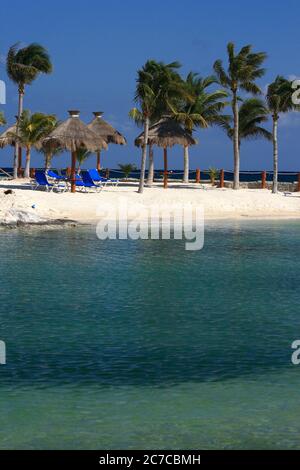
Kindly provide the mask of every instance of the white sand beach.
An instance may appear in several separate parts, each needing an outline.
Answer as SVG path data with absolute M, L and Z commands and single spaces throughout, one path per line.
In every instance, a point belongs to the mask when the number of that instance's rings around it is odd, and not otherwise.
M 99 218 L 99 210 L 108 204 L 115 209 L 121 202 L 126 204 L 129 208 L 137 204 L 142 204 L 146 211 L 155 206 L 166 207 L 176 204 L 192 204 L 196 206 L 203 206 L 205 218 L 215 219 L 224 218 L 272 218 L 276 219 L 287 218 L 300 218 L 300 193 L 290 193 L 286 194 L 280 193 L 273 195 L 269 190 L 261 189 L 244 189 L 238 190 L 213 188 L 209 186 L 205 190 L 194 184 L 184 185 L 180 183 L 172 183 L 166 191 L 159 183 L 151 188 L 145 188 L 143 195 L 137 194 L 137 184 L 130 185 L 122 183 L 117 187 L 107 187 L 100 193 L 90 192 L 86 193 L 78 192 L 76 194 L 66 193 L 47 192 L 42 190 L 31 190 L 28 182 L 21 180 L 18 185 L 13 181 L 2 182 L 0 190 L 0 223 L 7 223 L 21 220 L 25 222 L 37 222 L 46 220 L 65 219 L 81 222 L 96 222 Z M 11 189 L 13 194 L 5 194 L 6 189 Z

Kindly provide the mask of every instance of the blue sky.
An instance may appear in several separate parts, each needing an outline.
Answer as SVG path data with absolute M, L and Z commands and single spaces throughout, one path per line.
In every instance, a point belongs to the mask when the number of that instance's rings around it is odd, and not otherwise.
M 250 2 L 230 0 L 225 1 L 201 2 L 197 0 L 154 0 L 150 2 L 133 0 L 121 1 L 88 0 L 81 2 L 66 0 L 53 0 L 49 2 L 1 0 L 0 9 L 1 24 L 0 35 L 0 79 L 7 81 L 7 102 L 3 108 L 9 122 L 13 122 L 17 107 L 17 91 L 15 85 L 8 81 L 5 72 L 5 56 L 10 45 L 18 41 L 25 45 L 31 42 L 39 42 L 49 50 L 54 66 L 53 75 L 40 76 L 36 82 L 26 89 L 25 108 L 55 114 L 63 120 L 71 108 L 81 109 L 81 118 L 88 123 L 94 110 L 103 110 L 105 118 L 126 135 L 129 144 L 125 147 L 111 146 L 103 155 L 103 166 L 116 167 L 119 162 L 133 162 L 139 165 L 140 151 L 133 146 L 133 140 L 139 131 L 128 118 L 128 111 L 133 105 L 136 71 L 149 58 L 165 61 L 179 60 L 182 64 L 182 72 L 185 76 L 190 70 L 206 75 L 211 74 L 214 61 L 219 58 L 226 60 L 226 44 L 231 40 L 239 47 L 249 43 L 257 50 L 268 52 L 267 73 L 260 83 L 264 89 L 278 74 L 300 77 L 299 53 L 300 47 L 300 3 L 295 0 L 287 0 L 283 2 L 266 2 L 255 0 Z M 232 169 L 232 145 L 220 129 L 214 128 L 196 133 L 200 144 L 191 150 L 191 168 L 215 166 Z M 281 119 L 279 132 L 280 170 L 300 170 L 300 113 L 287 115 Z M 241 152 L 241 169 L 270 169 L 272 165 L 272 145 L 260 140 L 243 144 Z M 169 159 L 170 167 L 182 169 L 182 148 L 172 148 Z M 11 165 L 12 149 L 0 150 L 0 166 Z M 162 166 L 162 149 L 155 149 L 156 168 Z M 54 160 L 54 164 L 64 166 L 70 158 L 66 155 Z M 40 157 L 33 155 L 33 166 L 41 164 Z

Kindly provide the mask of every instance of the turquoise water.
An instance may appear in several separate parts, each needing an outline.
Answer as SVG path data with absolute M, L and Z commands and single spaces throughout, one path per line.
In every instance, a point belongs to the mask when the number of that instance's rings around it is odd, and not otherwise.
M 204 250 L 197 252 L 184 251 L 184 241 L 97 241 L 94 228 L 0 230 L 0 337 L 7 345 L 7 366 L 0 366 L 0 449 L 114 449 L 155 448 L 181 449 L 259 449 L 300 448 L 300 410 L 299 406 L 300 368 L 291 364 L 291 342 L 300 337 L 300 222 L 234 222 L 210 223 L 206 228 Z

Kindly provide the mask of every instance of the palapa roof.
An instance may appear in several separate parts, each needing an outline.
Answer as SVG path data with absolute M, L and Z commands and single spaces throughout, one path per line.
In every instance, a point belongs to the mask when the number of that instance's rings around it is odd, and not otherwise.
M 16 123 L 8 128 L 2 133 L 0 135 L 0 148 L 2 148 L 8 145 L 14 146 L 15 144 L 15 139 L 13 135 L 11 134 L 16 134 Z
M 119 132 L 110 125 L 109 123 L 102 119 L 102 112 L 93 112 L 95 117 L 88 126 L 88 128 L 95 132 L 99 136 L 103 138 L 107 143 L 112 143 L 120 145 L 126 145 L 127 142 L 125 137 Z
M 164 117 L 156 123 L 149 128 L 148 144 L 157 146 L 162 147 L 171 147 L 175 145 L 188 146 L 197 144 L 197 140 L 193 138 L 191 134 L 184 129 L 180 124 L 180 123 L 168 117 Z M 139 147 L 144 144 L 144 131 L 135 139 L 135 145 Z
M 79 111 L 69 111 L 70 117 L 55 128 L 42 142 L 43 146 L 57 148 L 57 147 L 68 150 L 72 152 L 77 150 L 80 148 L 85 148 L 89 151 L 95 151 L 107 148 L 107 144 L 104 139 L 97 135 L 82 122 L 79 118 Z

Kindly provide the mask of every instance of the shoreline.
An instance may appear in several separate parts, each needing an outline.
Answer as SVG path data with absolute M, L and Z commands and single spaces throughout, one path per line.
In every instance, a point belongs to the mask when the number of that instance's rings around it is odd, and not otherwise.
M 120 211 L 120 207 L 128 208 L 128 220 L 136 218 L 139 220 L 148 219 L 151 210 L 170 211 L 177 207 L 203 208 L 205 221 L 224 220 L 295 220 L 300 219 L 300 193 L 291 193 L 285 196 L 282 192 L 274 195 L 268 189 L 241 189 L 237 191 L 227 188 L 220 189 L 209 186 L 204 190 L 194 183 L 187 185 L 181 183 L 173 184 L 167 189 L 163 189 L 159 183 L 150 188 L 146 187 L 143 194 L 137 194 L 137 185 L 122 183 L 117 187 L 108 186 L 98 193 L 94 192 L 72 194 L 68 192 L 64 193 L 48 192 L 41 190 L 30 190 L 29 181 L 5 181 L 0 185 L 0 224 L 7 224 L 10 220 L 13 224 L 18 221 L 30 224 L 52 222 L 56 220 L 93 225 L 103 218 L 110 219 L 109 214 L 118 214 L 118 220 L 124 219 L 124 212 Z M 12 194 L 4 194 L 8 190 L 12 190 Z

